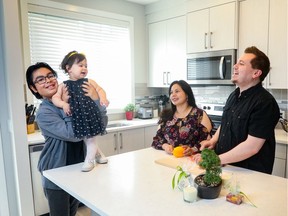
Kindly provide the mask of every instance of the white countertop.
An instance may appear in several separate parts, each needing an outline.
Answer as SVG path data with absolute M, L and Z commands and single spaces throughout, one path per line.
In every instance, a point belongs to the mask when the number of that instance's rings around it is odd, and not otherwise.
M 123 131 L 124 130 L 134 129 L 142 127 L 152 126 L 153 125 L 157 125 L 158 119 L 159 118 L 147 119 L 141 119 L 135 118 L 132 120 L 121 120 L 109 121 L 108 124 L 121 123 L 129 124 L 129 126 L 115 127 L 111 128 L 107 128 L 107 133 L 110 133 L 121 130 Z M 27 135 L 28 141 L 28 145 L 30 145 L 44 143 L 44 138 L 41 133 L 41 131 L 35 131 L 34 133 L 30 134 Z M 156 135 L 156 130 L 155 133 Z
M 128 126 L 109 128 L 107 128 L 107 132 L 110 133 L 121 130 L 125 130 L 143 127 L 148 126 L 156 125 L 158 121 L 158 118 L 148 119 L 139 119 L 135 118 L 132 120 L 125 120 L 109 121 L 108 125 L 109 124 L 118 123 L 124 123 L 131 124 Z M 35 131 L 35 133 L 29 134 L 27 135 L 28 139 L 28 143 L 29 145 L 42 143 L 44 142 L 44 138 L 41 133 L 40 131 Z M 288 145 L 288 133 L 281 129 L 275 129 L 276 142 L 279 143 Z M 155 133 L 156 135 L 156 130 Z
M 183 158 L 177 159 L 172 156 L 169 156 L 163 151 L 148 148 L 141 150 L 117 155 L 110 157 L 108 164 L 102 165 L 98 165 L 90 173 L 81 172 L 81 164 L 74 165 L 46 171 L 45 170 L 44 175 L 83 203 L 94 211 L 101 215 L 119 216 L 152 215 L 165 215 L 169 216 L 179 215 L 183 216 L 188 215 L 222 215 L 228 215 L 239 216 L 248 215 L 259 216 L 268 215 L 287 216 L 287 179 L 244 169 L 229 166 L 223 167 L 223 173 L 229 174 L 234 173 L 240 183 L 241 188 L 248 196 L 257 207 L 256 208 L 246 203 L 239 205 L 231 204 L 225 200 L 226 191 L 223 188 L 219 198 L 212 200 L 199 199 L 197 202 L 190 204 L 183 201 L 182 192 L 177 189 L 171 189 L 171 180 L 176 170 L 162 165 L 156 164 L 155 160 L 168 157 L 175 158 L 172 160 L 186 160 Z M 199 169 L 195 167 L 195 174 L 192 169 L 193 178 L 198 173 Z

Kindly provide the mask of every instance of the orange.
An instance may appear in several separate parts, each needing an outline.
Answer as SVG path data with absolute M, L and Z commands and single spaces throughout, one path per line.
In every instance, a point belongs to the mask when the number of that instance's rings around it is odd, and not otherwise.
M 176 147 L 175 147 L 173 151 L 173 155 L 178 158 L 179 157 L 183 157 L 184 155 L 184 148 L 180 146 Z

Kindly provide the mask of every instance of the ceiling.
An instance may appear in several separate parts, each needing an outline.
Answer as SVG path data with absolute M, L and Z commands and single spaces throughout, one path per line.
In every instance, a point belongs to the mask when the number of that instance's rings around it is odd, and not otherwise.
M 126 1 L 135 3 L 143 5 L 149 5 L 147 4 L 154 3 L 159 1 L 161 0 L 126 0 Z

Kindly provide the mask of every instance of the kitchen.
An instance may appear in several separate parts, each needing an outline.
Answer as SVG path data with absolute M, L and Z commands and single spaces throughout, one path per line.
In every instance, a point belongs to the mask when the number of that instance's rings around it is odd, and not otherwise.
M 3 102 L 1 109 L 1 144 L 4 155 L 1 159 L 1 170 L 5 170 L 6 180 L 1 177 L 1 185 L 8 185 L 2 189 L 4 194 L 8 194 L 8 200 L 19 200 L 14 208 L 11 208 L 11 215 L 18 215 L 17 213 L 13 214 L 14 211 L 22 212 L 23 215 L 30 215 L 31 209 L 33 209 L 32 202 L 32 193 L 29 170 L 29 155 L 26 143 L 27 143 L 25 124 L 19 126 L 19 122 L 25 122 L 24 111 L 21 109 L 24 107 L 23 76 L 23 72 L 31 60 L 22 54 L 21 33 L 18 27 L 21 26 L 20 20 L 20 13 L 15 13 L 19 8 L 21 3 L 21 8 L 26 8 L 25 1 L 17 2 L 19 1 L 1 1 L 1 13 L 3 16 L 1 27 L 1 42 L 1 50 L 4 50 L 1 59 L 1 76 L 6 78 L 1 80 L 1 98 Z M 114 4 L 104 4 L 94 5 L 95 9 L 104 10 L 126 14 L 135 16 L 135 26 L 143 26 L 135 30 L 135 50 L 144 50 L 144 53 L 140 52 L 135 53 L 135 62 L 138 66 L 135 72 L 135 95 L 151 95 L 166 92 L 167 88 L 156 88 L 146 89 L 147 79 L 145 75 L 148 68 L 146 57 L 147 53 L 145 42 L 145 17 L 144 7 L 140 5 L 132 5 L 126 2 L 121 4 L 117 1 L 110 1 Z M 222 88 L 211 87 L 203 89 L 195 89 L 195 93 L 199 96 L 216 94 L 222 92 Z M 277 88 L 271 90 L 279 100 L 284 100 L 287 96 L 287 87 L 285 88 Z M 244 33 L 240 31 L 239 40 L 239 51 L 250 42 L 248 37 L 240 37 Z M 88 8 L 92 5 L 90 1 L 81 2 L 75 1 L 61 1 L 61 2 L 84 6 Z M 6 209 L 12 204 L 5 199 L 1 203 L 1 210 Z M 169 7 L 169 4 L 157 5 L 156 9 Z M 29 46 L 24 43 L 24 50 L 29 50 Z M 181 8 L 175 7 L 173 11 L 181 11 Z M 133 8 L 127 9 L 122 5 L 128 5 Z M 153 9 L 147 6 L 147 10 L 151 12 Z M 259 43 L 263 43 L 261 40 L 252 42 Z M 4 145 L 4 143 L 11 143 L 11 145 Z M 22 64 L 14 64 L 19 61 Z M 7 171 L 15 170 L 15 172 L 9 172 Z M 176 1 L 180 3 L 185 1 Z M 9 115 L 9 121 L 6 120 Z M 283 48 L 277 49 L 282 51 Z M 229 92 L 229 88 L 225 91 Z M 241 42 L 244 45 L 240 46 Z M 241 30 L 241 23 L 239 27 Z M 279 76 L 285 81 L 283 77 Z

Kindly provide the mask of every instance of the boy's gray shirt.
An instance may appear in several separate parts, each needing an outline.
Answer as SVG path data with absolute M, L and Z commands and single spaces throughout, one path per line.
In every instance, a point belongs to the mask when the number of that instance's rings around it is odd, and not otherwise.
M 36 115 L 36 120 L 39 127 L 45 139 L 45 144 L 40 156 L 38 164 L 38 169 L 41 173 L 42 177 L 42 183 L 44 188 L 53 189 L 61 189 L 56 185 L 43 176 L 43 171 L 46 170 L 64 166 L 66 166 L 67 152 L 67 142 L 76 142 L 81 141 L 74 137 L 72 125 L 72 118 L 64 114 L 63 110 L 55 106 L 50 100 L 44 99 L 40 105 Z M 108 122 L 108 118 L 106 114 L 106 108 L 100 106 L 99 100 L 94 101 L 100 109 L 101 113 L 101 117 L 103 121 L 105 126 L 106 126 Z

